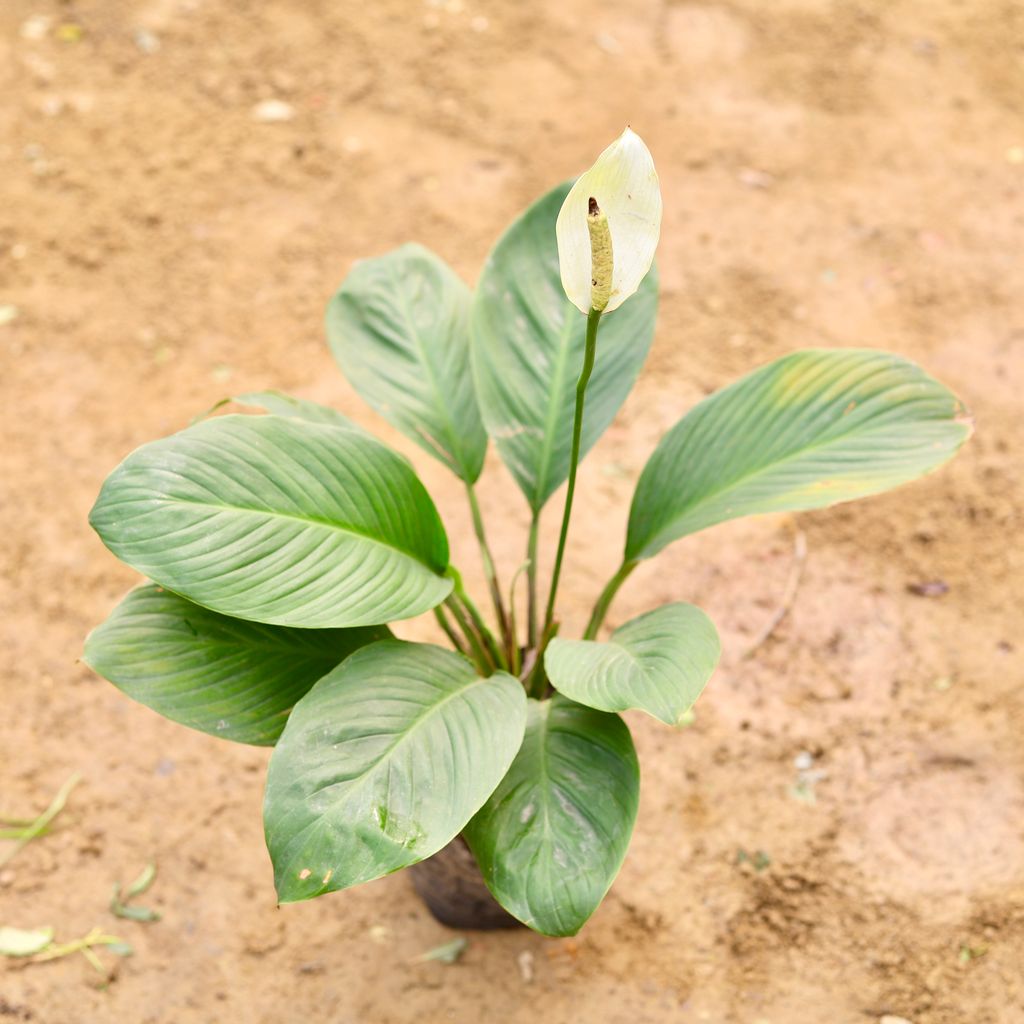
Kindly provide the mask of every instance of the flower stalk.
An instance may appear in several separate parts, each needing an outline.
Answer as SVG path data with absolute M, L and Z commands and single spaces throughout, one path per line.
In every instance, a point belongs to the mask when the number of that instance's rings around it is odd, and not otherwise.
M 544 634 L 548 633 L 554 617 L 554 610 L 563 559 L 567 540 L 575 489 L 580 450 L 586 389 L 595 364 L 597 334 L 602 312 L 595 308 L 588 313 L 583 367 L 577 383 L 568 481 L 560 534 L 544 621 Z M 595 260 L 594 289 L 598 289 L 598 268 Z

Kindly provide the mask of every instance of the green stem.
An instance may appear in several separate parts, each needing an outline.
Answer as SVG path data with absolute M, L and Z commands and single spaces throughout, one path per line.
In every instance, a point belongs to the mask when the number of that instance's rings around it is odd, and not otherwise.
M 551 640 L 558 631 L 559 626 L 558 622 L 552 622 L 545 629 L 536 652 L 536 658 L 525 684 L 527 695 L 539 701 L 545 698 L 547 686 L 547 678 L 544 666 L 544 657 L 547 647 Z
M 574 495 L 580 448 L 586 388 L 595 363 L 597 334 L 602 311 L 592 309 L 587 317 L 584 363 L 577 383 L 570 463 L 566 495 L 560 534 L 544 621 L 544 631 L 547 632 L 552 622 L 562 562 L 566 545 Z
M 453 594 L 469 615 L 479 637 L 485 644 L 491 659 L 496 668 L 508 669 L 507 663 L 501 649 L 491 631 L 487 626 L 476 606 L 465 589 L 461 576 L 453 567 L 448 567 L 455 584 Z
M 509 612 L 509 626 L 512 643 L 510 673 L 518 677 L 521 670 L 521 660 L 522 652 L 518 640 L 518 628 L 516 616 L 516 605 L 515 601 L 516 585 L 524 570 L 528 569 L 528 563 L 523 563 L 514 573 L 510 583 L 508 608 Z
M 481 639 L 474 629 L 453 593 L 445 600 L 445 604 L 449 609 L 465 635 L 472 651 L 472 655 L 478 667 L 484 672 L 490 674 L 495 667 Z
M 39 963 L 62 958 L 77 952 L 87 953 L 95 945 L 120 946 L 124 941 L 116 936 L 106 934 L 98 927 L 94 927 L 91 931 L 81 938 L 64 944 L 52 944 L 43 951 L 33 957 L 33 962 Z M 86 956 L 92 966 L 102 973 L 103 969 L 102 965 L 95 957 Z
M 14 856 L 21 849 L 35 838 L 46 833 L 50 824 L 63 809 L 70 793 L 82 778 L 76 771 L 62 786 L 47 809 L 28 826 L 23 830 L 21 835 L 12 847 L 0 856 L 0 867 L 6 865 Z
M 592 640 L 596 637 L 597 633 L 618 590 L 638 564 L 638 561 L 624 561 L 615 574 L 604 588 L 594 607 L 591 618 L 584 634 L 584 639 Z
M 458 652 L 469 657 L 469 650 L 467 644 L 457 633 L 452 626 L 445 613 L 442 606 L 436 606 L 434 610 L 435 617 L 440 627 L 444 632 Z
M 532 650 L 535 646 L 537 639 L 538 569 L 539 512 L 533 512 L 531 520 L 527 550 L 528 606 L 527 647 Z
M 506 652 L 506 660 L 512 663 L 515 640 L 511 633 L 510 623 L 504 605 L 495 565 L 489 545 L 487 541 L 483 519 L 474 487 L 471 483 L 466 482 L 467 495 L 472 515 L 474 530 L 477 538 L 484 570 Z

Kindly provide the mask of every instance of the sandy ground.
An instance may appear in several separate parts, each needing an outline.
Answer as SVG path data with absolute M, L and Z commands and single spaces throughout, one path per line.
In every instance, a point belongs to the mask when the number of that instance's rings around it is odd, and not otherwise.
M 1024 6 L 1010 0 L 767 0 L 592 2 L 237 0 L 4 0 L 0 7 L 0 305 L 17 307 L 0 330 L 3 712 L 0 716 L 0 812 L 39 810 L 74 770 L 84 776 L 55 832 L 21 852 L 0 875 L 0 924 L 52 924 L 65 940 L 103 924 L 136 946 L 106 985 L 81 957 L 30 967 L 0 966 L 0 1019 L 55 1024 L 246 1022 L 693 1022 L 870 1024 L 890 1013 L 920 1024 L 1024 1022 L 1024 699 L 1022 695 L 1021 398 L 1024 387 L 1024 124 Z M 580 628 L 596 590 L 614 567 L 633 483 L 657 436 L 700 396 L 765 360 L 811 344 L 884 346 L 911 356 L 957 389 L 978 418 L 975 441 L 942 473 L 892 495 L 796 519 L 810 552 L 793 613 L 751 661 L 741 656 L 780 599 L 792 560 L 794 523 L 773 518 L 732 524 L 681 543 L 631 578 L 612 614 L 613 624 L 669 598 L 700 602 L 717 620 L 728 652 L 691 728 L 678 735 L 643 717 L 631 718 L 645 776 L 632 852 L 608 900 L 576 940 L 552 941 L 524 932 L 474 936 L 458 965 L 414 962 L 451 935 L 427 916 L 404 876 L 278 911 L 259 820 L 265 752 L 191 733 L 130 702 L 76 661 L 84 636 L 134 581 L 88 530 L 85 517 L 103 477 L 132 447 L 176 429 L 224 395 L 271 385 L 334 404 L 380 430 L 332 366 L 321 331 L 321 309 L 353 260 L 414 239 L 433 247 L 472 282 L 491 242 L 525 202 L 583 167 L 628 121 L 646 137 L 661 170 L 666 207 L 661 260 L 664 293 L 655 347 L 638 389 L 584 468 L 565 593 L 567 629 Z M 483 495 L 505 576 L 523 557 L 525 510 L 494 457 Z M 443 469 L 386 428 L 383 433 L 416 461 L 449 523 L 457 561 L 479 583 L 460 491 Z M 164 914 L 156 925 L 113 920 L 106 909 L 111 885 L 152 859 L 160 872 L 147 900 Z M 292 104 L 291 121 L 261 124 L 251 112 L 268 98 Z M 949 589 L 929 598 L 907 588 L 939 580 Z M 406 636 L 432 637 L 427 620 L 402 627 Z

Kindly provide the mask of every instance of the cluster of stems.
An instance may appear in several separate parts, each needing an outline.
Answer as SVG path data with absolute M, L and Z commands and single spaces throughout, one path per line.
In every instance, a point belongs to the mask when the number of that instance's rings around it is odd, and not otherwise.
M 555 608 L 573 503 L 580 452 L 586 391 L 595 364 L 598 329 L 602 312 L 592 308 L 587 320 L 583 365 L 577 382 L 569 470 L 560 533 L 543 617 L 539 616 L 538 570 L 539 511 L 533 514 L 528 537 L 526 561 L 512 580 L 506 606 L 473 484 L 466 485 L 474 529 L 498 627 L 496 635 L 489 627 L 469 596 L 457 571 L 449 569 L 454 584 L 452 592 L 443 604 L 434 610 L 437 621 L 454 646 L 485 672 L 505 671 L 520 677 L 530 696 L 542 699 L 550 690 L 543 666 L 545 649 L 558 630 Z M 584 637 L 591 640 L 596 636 L 615 594 L 635 566 L 636 562 L 624 562 L 603 590 L 595 605 Z M 527 616 L 525 644 L 520 645 L 515 610 L 515 587 L 524 569 L 527 577 Z

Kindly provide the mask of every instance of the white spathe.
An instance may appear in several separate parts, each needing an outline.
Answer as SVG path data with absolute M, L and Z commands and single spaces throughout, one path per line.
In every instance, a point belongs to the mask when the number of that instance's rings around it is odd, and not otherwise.
M 568 298 L 585 314 L 591 310 L 592 279 L 591 244 L 587 218 L 589 199 L 593 197 L 607 218 L 612 240 L 613 273 L 611 296 L 605 312 L 611 312 L 635 293 L 651 266 L 660 235 L 662 202 L 658 178 L 650 152 L 640 137 L 628 128 L 602 153 L 590 169 L 579 177 L 567 195 L 556 222 L 556 232 L 562 283 Z

